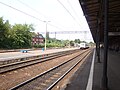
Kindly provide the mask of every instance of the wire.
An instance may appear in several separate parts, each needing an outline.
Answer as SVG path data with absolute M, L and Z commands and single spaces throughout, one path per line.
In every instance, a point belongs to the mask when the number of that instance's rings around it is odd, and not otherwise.
M 75 21 L 76 23 L 80 25 L 77 21 L 76 19 L 69 11 L 59 0 L 57 0 L 63 7 L 70 15 Z
M 49 25 L 61 30 L 63 29 L 50 23 L 48 23 Z
M 16 0 L 25 6 L 29 8 L 39 14 L 45 17 L 45 18 L 49 18 L 38 11 L 27 4 L 21 1 L 22 0 Z
M 35 9 L 31 7 L 25 3 L 20 0 L 16 0 L 25 6 L 38 13 L 38 14 L 42 14 L 39 12 Z M 61 30 L 62 30 L 60 27 L 53 25 L 50 23 L 48 23 L 49 25 Z M 43 16 L 46 18 L 47 18 L 44 14 Z M 54 21 L 53 19 L 52 21 Z
M 71 13 L 70 13 L 68 9 L 67 11 L 67 8 L 58 0 L 57 0 L 63 7 L 70 15 L 72 17 L 75 21 L 75 19 Z
M 38 20 L 42 22 L 44 22 L 44 21 L 36 17 L 29 14 L 18 9 L 6 4 L 2 2 L 0 2 L 2 4 L 13 9 L 22 13 L 33 18 Z
M 2 2 L 0 2 L 2 4 L 8 7 L 20 12 L 26 15 L 38 20 L 44 23 L 46 23 L 44 21 L 38 18 L 27 13 L 13 7 Z M 62 29 L 58 27 L 49 23 L 48 24 L 58 29 Z
M 0 2 L 2 4 L 8 7 L 13 9 L 26 15 L 31 17 L 44 23 L 46 23 L 44 21 L 36 17 L 25 12 L 23 12 L 23 11 L 9 5 L 2 2 Z M 60 27 L 53 25 L 49 23 L 48 22 L 49 25 L 54 27 L 58 29 L 61 29 L 62 30 Z M 68 13 L 69 12 L 69 14 L 73 17 L 74 21 L 75 19 L 69 11 L 66 9 Z M 63 5 L 64 9 L 65 7 L 64 6 L 60 1 L 61 5 Z
M 77 17 L 79 19 L 78 15 L 77 14 L 73 7 L 69 1 L 70 0 L 67 0 L 69 5 L 70 5 L 70 6 Z

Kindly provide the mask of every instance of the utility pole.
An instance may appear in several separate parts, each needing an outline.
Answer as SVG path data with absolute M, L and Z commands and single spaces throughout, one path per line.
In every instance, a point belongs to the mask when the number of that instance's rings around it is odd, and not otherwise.
M 46 23 L 46 27 L 45 38 L 45 44 L 44 48 L 46 51 L 46 47 L 47 39 L 47 26 L 48 22 L 51 22 L 49 21 L 43 21 Z
M 56 38 L 56 33 L 58 32 L 55 32 L 55 40 Z

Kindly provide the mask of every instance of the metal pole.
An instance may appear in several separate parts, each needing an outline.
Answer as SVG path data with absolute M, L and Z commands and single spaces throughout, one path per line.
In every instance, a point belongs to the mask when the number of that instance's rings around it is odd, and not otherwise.
M 97 26 L 96 33 L 96 52 L 98 58 L 98 28 Z M 97 24 L 98 24 L 98 23 L 97 22 Z
M 46 51 L 46 44 L 47 36 L 46 38 L 47 34 L 47 21 L 46 23 L 46 27 L 45 38 L 45 47 L 44 47 Z
M 97 49 L 98 59 L 98 63 L 100 63 L 100 22 L 98 17 L 97 25 L 98 23 L 97 32 L 97 38 L 98 36 L 97 41 L 98 39 L 97 44 Z
M 99 35 L 99 29 L 98 31 L 99 27 L 96 32 L 96 48 L 97 58 L 97 62 L 100 63 L 100 48 Z
M 55 40 L 56 38 L 56 31 L 55 33 Z
M 100 63 L 100 38 L 99 40 L 100 36 L 99 38 L 100 34 L 99 32 L 100 26 L 99 16 L 96 17 L 98 17 L 97 22 L 96 37 L 96 50 L 97 58 L 97 62 Z
M 107 90 L 108 88 L 108 84 L 107 71 L 107 63 L 108 49 L 108 0 L 103 0 L 104 9 L 103 7 L 104 11 L 104 55 L 103 66 L 103 70 L 102 83 L 102 88 L 103 90 Z
M 101 63 L 100 58 L 100 32 L 98 35 L 98 41 L 99 39 L 98 46 L 98 63 Z
M 46 51 L 46 47 L 47 39 L 47 26 L 48 22 L 51 22 L 49 21 L 43 21 L 46 23 L 46 27 L 45 38 L 45 46 L 44 47 Z

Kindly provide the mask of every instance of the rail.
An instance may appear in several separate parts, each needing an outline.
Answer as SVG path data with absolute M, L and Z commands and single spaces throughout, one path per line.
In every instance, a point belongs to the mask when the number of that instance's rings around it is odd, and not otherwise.
M 28 89 L 30 90 L 30 89 L 34 90 L 36 87 L 40 89 L 38 90 L 42 90 L 46 89 L 44 90 L 49 90 L 55 86 L 64 76 L 68 73 L 79 63 L 87 56 L 88 56 L 88 54 L 92 51 L 88 50 L 90 51 L 86 51 L 77 56 L 73 58 L 68 61 L 63 62 L 63 63 L 56 66 L 36 76 L 24 82 L 19 84 L 16 86 L 12 88 L 11 89 L 11 90 L 15 90 L 19 89 L 20 90 L 24 90 Z M 42 83 L 37 83 L 40 82 Z
M 80 50 L 74 50 L 70 51 L 65 51 L 51 54 L 44 56 L 39 57 L 31 60 L 22 61 L 10 64 L 0 66 L 0 74 L 8 72 L 14 70 L 25 67 L 36 64 L 41 63 L 46 61 L 51 60 L 55 58 L 56 58 L 67 55 L 71 54 L 75 52 L 78 52 Z

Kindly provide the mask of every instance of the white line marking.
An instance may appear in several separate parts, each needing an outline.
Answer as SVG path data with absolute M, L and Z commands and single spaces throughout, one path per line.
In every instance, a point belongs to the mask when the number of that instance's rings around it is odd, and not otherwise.
M 94 51 L 92 61 L 90 72 L 88 81 L 87 85 L 86 90 L 92 90 L 93 78 L 94 67 L 95 55 L 95 49 Z

